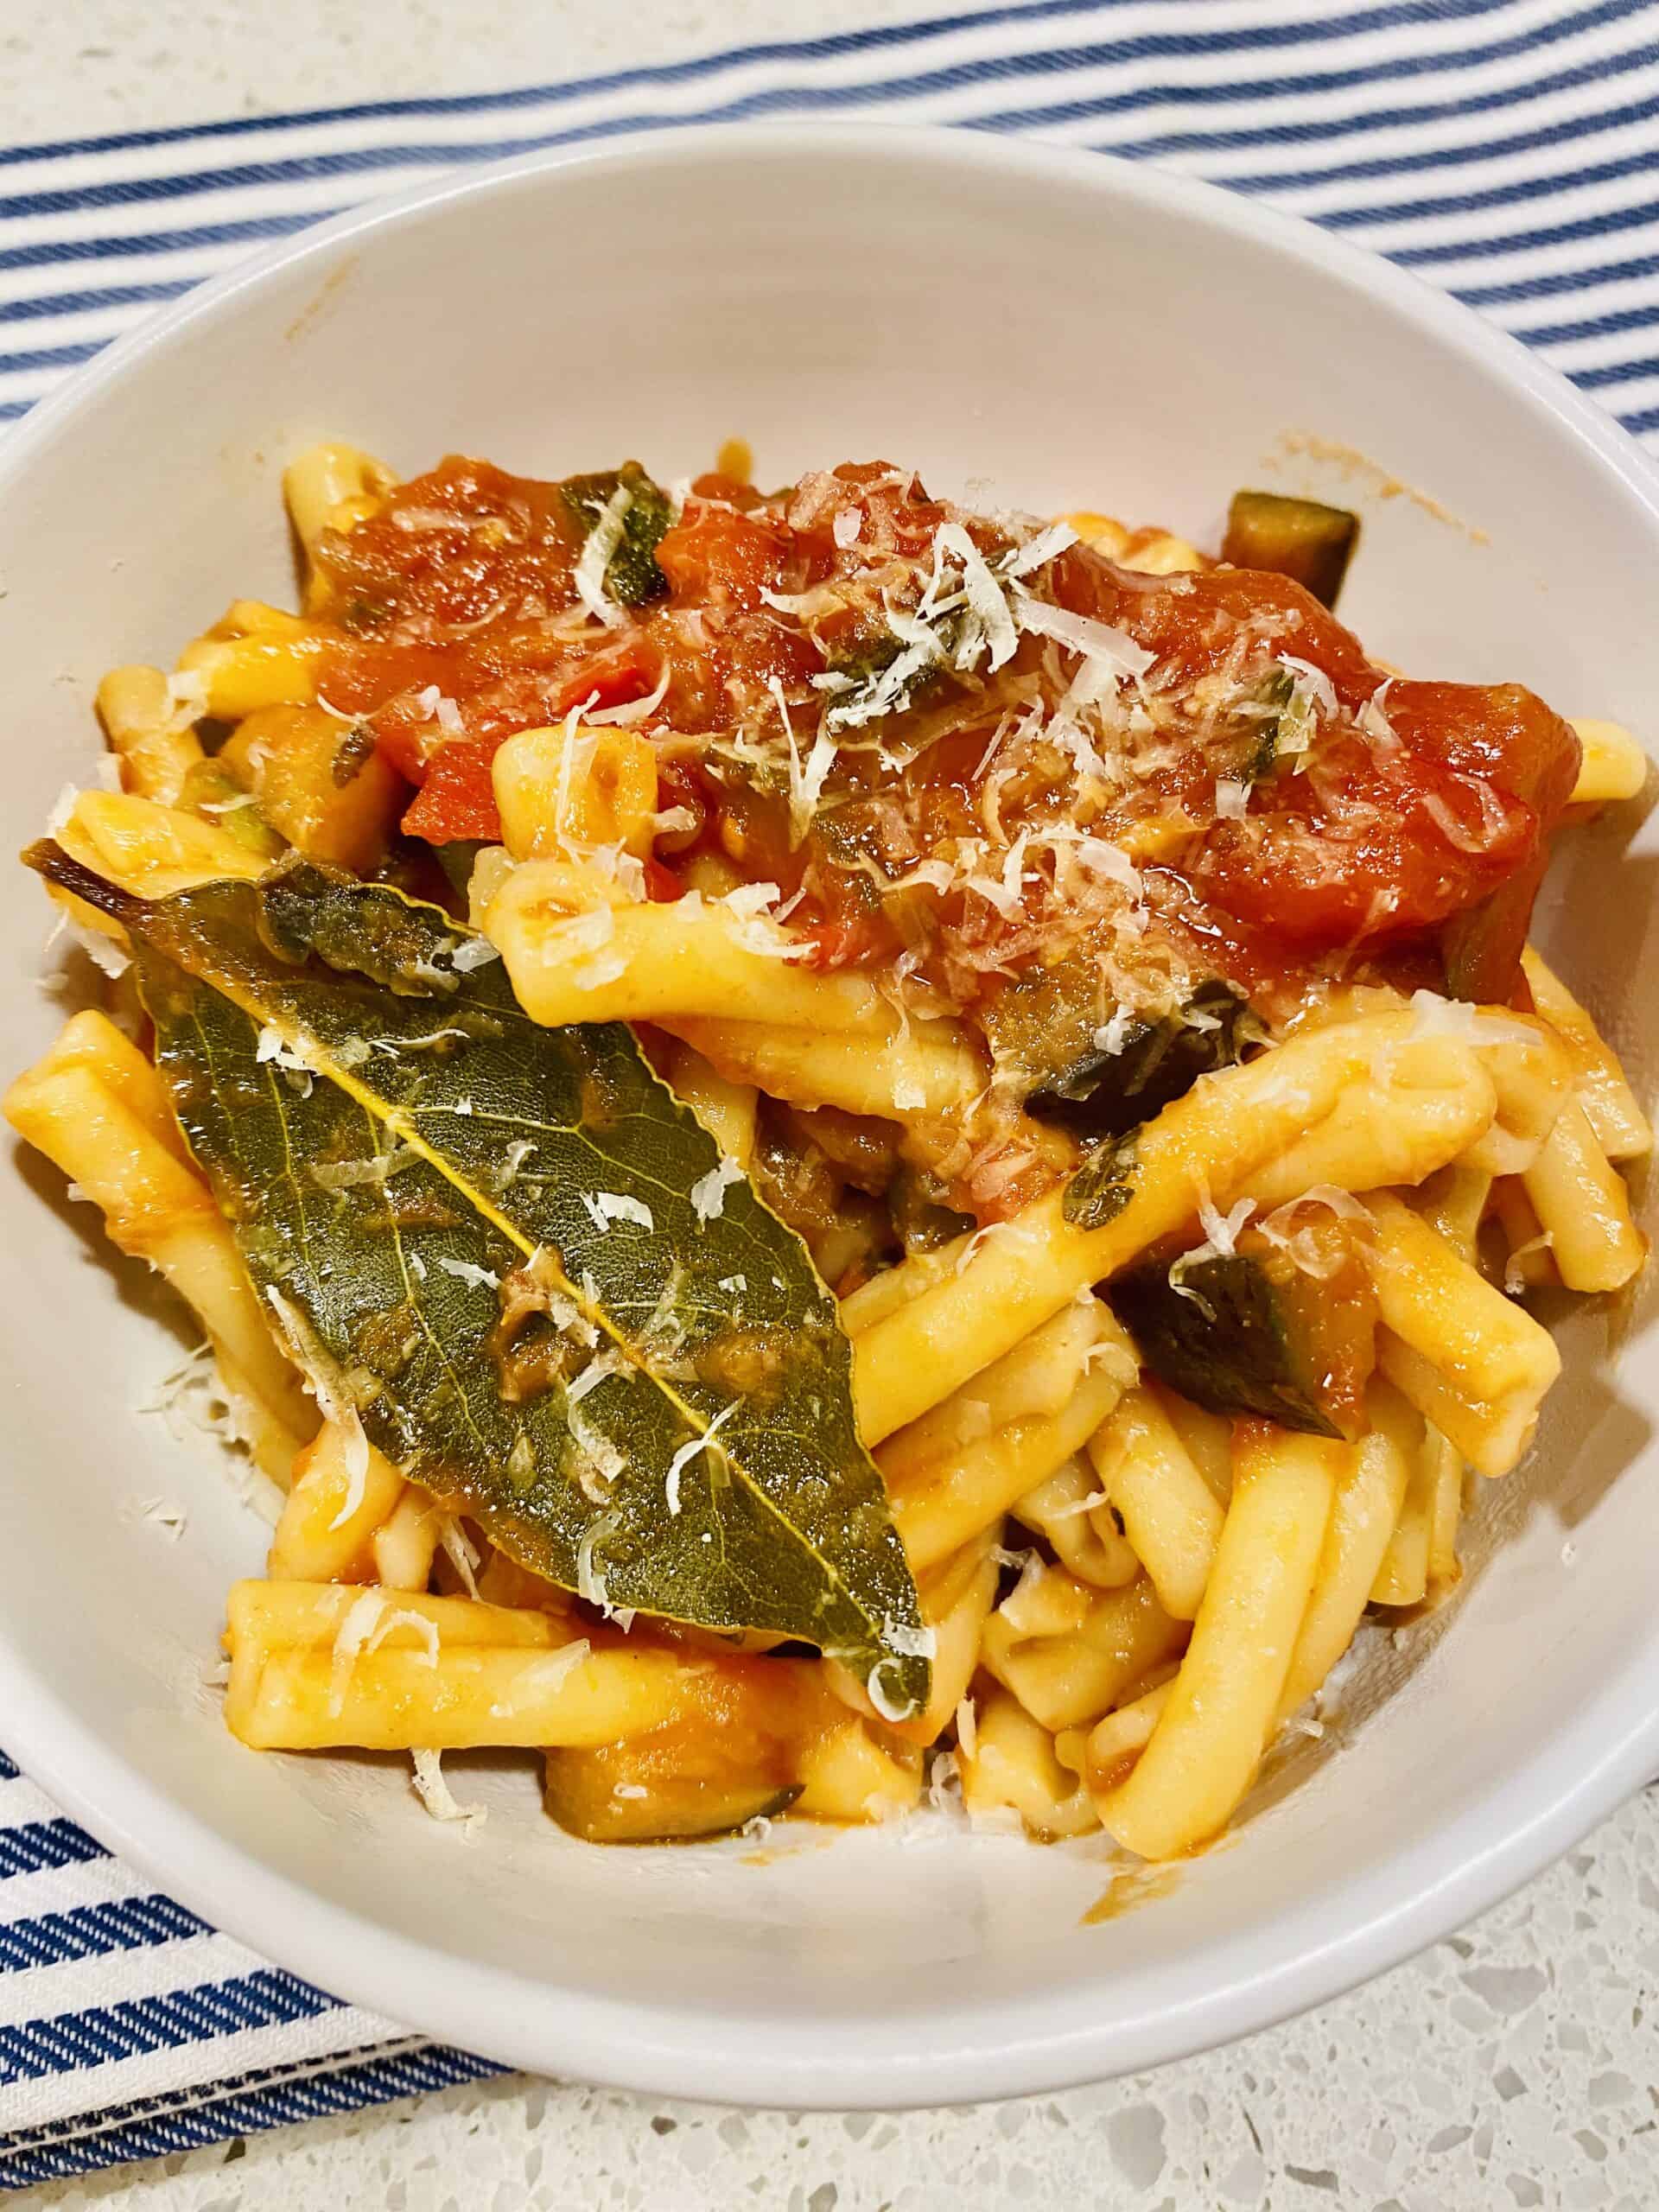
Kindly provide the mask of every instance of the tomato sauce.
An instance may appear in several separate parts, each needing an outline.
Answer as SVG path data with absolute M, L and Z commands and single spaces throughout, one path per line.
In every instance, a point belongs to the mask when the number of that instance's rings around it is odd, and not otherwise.
M 970 668 L 971 607 L 933 622 L 936 658 L 880 715 L 849 715 L 902 659 L 941 572 L 938 532 L 954 524 L 987 561 L 1005 557 L 1032 531 L 960 513 L 887 464 L 846 464 L 770 497 L 717 474 L 698 478 L 654 548 L 654 593 L 608 629 L 589 618 L 575 584 L 588 523 L 559 486 L 454 456 L 393 493 L 376 517 L 323 542 L 330 641 L 319 687 L 329 706 L 359 718 L 411 789 L 405 830 L 434 843 L 499 838 L 490 762 L 505 737 L 581 709 L 655 702 L 640 726 L 661 749 L 661 807 L 692 819 L 653 860 L 653 896 L 671 895 L 699 851 L 797 901 L 789 920 L 824 969 L 902 967 L 960 1010 L 990 1001 L 1030 966 L 1091 958 L 1101 938 L 1068 919 L 1068 881 L 1100 903 L 1093 870 L 1117 849 L 1137 870 L 1141 941 L 1173 970 L 1224 976 L 1274 1010 L 1337 976 L 1445 983 L 1510 996 L 1533 893 L 1578 769 L 1578 741 L 1564 721 L 1520 685 L 1478 686 L 1387 677 L 1341 621 L 1287 577 L 1228 568 L 1154 577 L 1073 543 L 1014 587 L 1145 660 L 1136 703 L 1103 736 L 1065 704 L 1083 663 L 1040 627 L 1021 634 L 993 673 L 982 650 Z M 804 763 L 841 714 L 830 768 L 802 824 Z M 1292 712 L 1306 744 L 1274 755 Z

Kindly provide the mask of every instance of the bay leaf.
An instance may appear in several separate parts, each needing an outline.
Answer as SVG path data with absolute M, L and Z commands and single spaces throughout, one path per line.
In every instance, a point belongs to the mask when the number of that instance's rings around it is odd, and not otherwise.
M 308 1357 L 356 1404 L 368 1436 L 410 1478 L 478 1518 L 498 1544 L 531 1569 L 590 1599 L 714 1628 L 775 1630 L 842 1659 L 893 1718 L 926 1701 L 931 1643 L 880 1479 L 858 1438 L 851 1406 L 849 1344 L 805 1249 L 654 1074 L 626 1024 L 540 1028 L 518 1008 L 499 959 L 439 909 L 292 856 L 258 881 L 216 881 L 157 902 L 132 898 L 46 844 L 25 857 L 126 927 L 179 1122 L 232 1227 L 252 1276 Z

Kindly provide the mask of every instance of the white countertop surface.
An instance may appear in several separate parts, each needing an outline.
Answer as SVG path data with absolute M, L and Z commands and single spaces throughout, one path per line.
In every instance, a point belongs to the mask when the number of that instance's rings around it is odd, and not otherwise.
M 47 2188 L 32 2202 L 123 2212 L 1003 2212 L 1003 2208 L 1208 2212 L 1653 2212 L 1659 2202 L 1659 1789 L 1630 1805 L 1549 1873 L 1458 1936 L 1345 1999 L 1226 2050 L 1115 2084 L 1026 2103 L 891 2116 L 745 2113 L 518 2079 L 475 2087 Z M 930 10 L 920 0 L 6 0 L 0 10 L 0 145 L 388 97 L 497 89 L 682 56 L 732 43 L 903 21 Z

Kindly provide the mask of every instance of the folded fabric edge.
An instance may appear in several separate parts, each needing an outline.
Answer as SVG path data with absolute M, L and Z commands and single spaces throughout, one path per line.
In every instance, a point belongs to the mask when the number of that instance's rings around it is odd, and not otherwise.
M 183 2152 L 273 2127 L 320 2119 L 497 2075 L 506 2070 L 493 2062 L 445 2046 L 411 2038 L 407 2044 L 359 2048 L 327 2061 L 262 2069 L 194 2089 L 179 2097 L 143 2100 L 0 2139 L 0 2191 L 18 2191 L 117 2164 Z

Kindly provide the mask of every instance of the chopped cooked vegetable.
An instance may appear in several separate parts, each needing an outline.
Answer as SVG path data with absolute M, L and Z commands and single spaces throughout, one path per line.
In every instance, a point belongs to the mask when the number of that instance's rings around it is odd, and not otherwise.
M 637 461 L 628 461 L 618 470 L 564 479 L 560 488 L 570 512 L 588 531 L 600 527 L 620 492 L 626 489 L 628 498 L 621 511 L 620 537 L 603 569 L 603 588 L 608 598 L 623 607 L 642 606 L 665 594 L 670 587 L 654 556 L 673 519 L 670 498 L 646 474 Z
M 1086 1140 L 1123 1135 L 1184 1095 L 1201 1075 L 1235 1063 L 1263 1033 L 1246 1001 L 1226 983 L 1216 980 L 1200 986 L 1179 1012 L 1157 1023 L 1131 1022 L 1111 1048 L 1094 1043 L 1055 1080 L 1030 1096 L 1026 1106 L 1035 1117 L 1061 1125 Z
M 1241 490 L 1233 497 L 1222 548 L 1222 560 L 1237 568 L 1271 571 L 1294 578 L 1328 607 L 1335 604 L 1358 537 L 1359 519 L 1355 513 L 1313 500 L 1255 490 Z
M 1339 1224 L 1301 1227 L 1295 1235 L 1305 1241 L 1298 1255 L 1247 1231 L 1234 1249 L 1135 1269 L 1109 1285 L 1109 1300 L 1154 1373 L 1181 1395 L 1215 1413 L 1258 1415 L 1292 1428 L 1332 1437 L 1356 1433 L 1363 1423 L 1363 1386 L 1372 1365 L 1375 1310 L 1364 1276 Z

